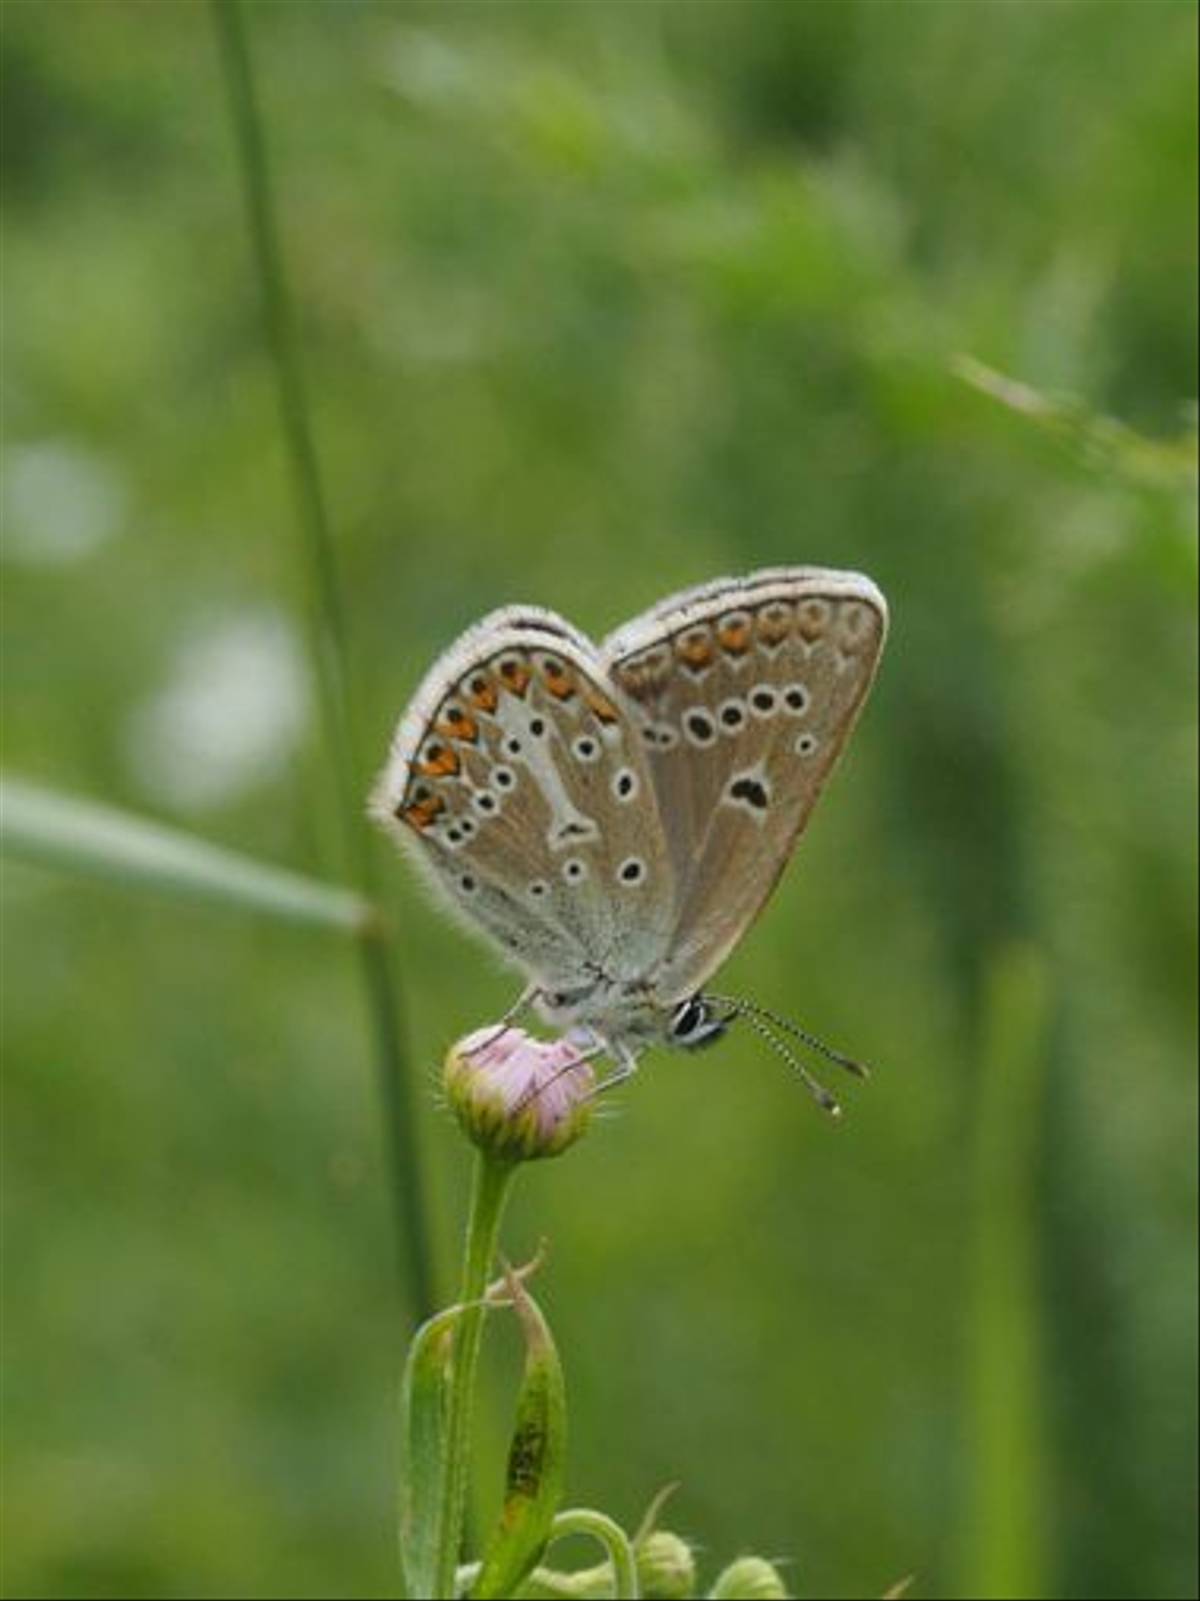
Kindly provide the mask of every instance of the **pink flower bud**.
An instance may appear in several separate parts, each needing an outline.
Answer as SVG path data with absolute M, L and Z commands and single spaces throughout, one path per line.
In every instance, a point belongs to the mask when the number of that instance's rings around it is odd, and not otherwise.
M 518 1028 L 492 1025 L 466 1036 L 449 1050 L 444 1064 L 444 1084 L 450 1104 L 468 1137 L 482 1149 L 501 1160 L 518 1161 L 559 1155 L 583 1133 L 591 1117 L 594 1075 L 577 1045 L 564 1038 L 550 1042 L 537 1039 Z

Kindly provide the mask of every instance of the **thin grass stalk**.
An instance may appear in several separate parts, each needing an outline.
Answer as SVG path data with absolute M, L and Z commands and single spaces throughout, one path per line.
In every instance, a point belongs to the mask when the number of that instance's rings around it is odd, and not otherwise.
M 295 322 L 279 242 L 264 135 L 240 0 L 211 0 L 241 171 L 247 220 L 266 333 L 275 372 L 280 418 L 303 545 L 308 586 L 306 622 L 325 735 L 334 767 L 345 856 L 351 877 L 366 897 L 373 898 L 374 874 L 370 845 L 361 822 L 360 776 L 347 674 L 346 630 L 320 469 L 314 444 Z M 404 1045 L 402 994 L 395 959 L 380 928 L 370 928 L 359 941 L 363 979 L 374 1028 L 377 1062 L 391 1155 L 393 1200 L 407 1286 L 416 1315 L 424 1319 L 435 1305 L 429 1235 L 415 1134 L 416 1095 Z
M 1012 941 L 995 949 L 985 974 L 981 1071 L 975 1115 L 970 1283 L 966 1311 L 970 1342 L 966 1412 L 971 1435 L 970 1469 L 964 1518 L 963 1593 L 982 1598 L 1042 1596 L 1053 1591 L 1047 1550 L 1052 1476 L 1042 1424 L 1045 1383 L 1038 1312 L 1037 1177 L 1045 1081 L 1050 995 L 1045 960 L 1033 945 Z

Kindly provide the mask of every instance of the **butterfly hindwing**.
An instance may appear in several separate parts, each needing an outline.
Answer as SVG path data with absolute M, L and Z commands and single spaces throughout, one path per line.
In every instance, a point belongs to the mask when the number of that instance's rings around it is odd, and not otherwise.
M 859 575 L 811 569 L 781 569 L 703 586 L 668 600 L 606 640 L 602 653 L 612 682 L 640 708 L 659 809 L 664 819 L 675 894 L 672 932 L 655 980 L 655 992 L 664 1006 L 692 992 L 707 980 L 758 913 L 777 881 L 853 726 L 874 675 L 886 632 L 886 604 L 873 582 Z

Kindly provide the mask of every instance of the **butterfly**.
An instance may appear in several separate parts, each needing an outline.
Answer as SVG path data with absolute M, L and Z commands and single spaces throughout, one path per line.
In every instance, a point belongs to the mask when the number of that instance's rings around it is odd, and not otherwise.
M 631 1073 L 641 1052 L 656 1043 L 692 1047 L 710 1043 L 740 1014 L 773 1040 L 831 1111 L 837 1105 L 767 1030 L 768 1018 L 850 1068 L 857 1065 L 766 1010 L 713 995 L 704 987 L 759 913 L 778 881 L 856 721 L 875 675 L 887 632 L 887 602 L 870 578 L 850 572 L 791 566 L 717 580 L 671 596 L 597 645 L 559 616 L 536 606 L 508 606 L 483 617 L 436 661 L 401 719 L 371 801 L 371 814 L 410 851 L 443 902 L 525 973 L 529 984 L 512 1013 L 531 1003 L 550 1026 L 579 1032 L 619 1064 L 613 1080 Z

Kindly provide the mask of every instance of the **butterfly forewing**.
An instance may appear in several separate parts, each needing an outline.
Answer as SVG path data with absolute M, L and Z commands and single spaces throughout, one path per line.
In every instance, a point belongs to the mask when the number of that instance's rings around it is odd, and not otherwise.
M 372 808 L 412 849 L 455 907 L 486 930 L 507 953 L 549 989 L 569 990 L 603 973 L 633 973 L 653 964 L 665 947 L 674 911 L 669 866 L 649 765 L 634 709 L 606 678 L 591 644 L 565 621 L 535 608 L 512 608 L 487 618 L 438 661 L 402 723 Z
M 667 839 L 674 889 L 674 914 L 666 951 L 654 978 L 655 995 L 664 1006 L 694 991 L 709 978 L 760 910 L 780 875 L 843 747 L 873 678 L 886 631 L 886 606 L 874 584 L 859 575 L 795 568 L 766 572 L 747 580 L 720 581 L 673 598 L 611 637 L 603 649 L 611 679 L 642 710 L 643 734 Z

